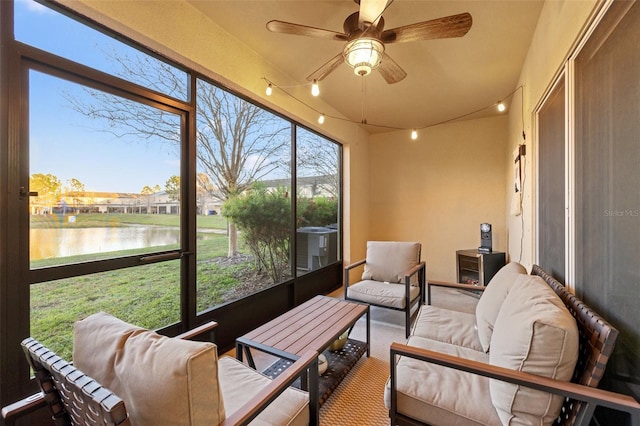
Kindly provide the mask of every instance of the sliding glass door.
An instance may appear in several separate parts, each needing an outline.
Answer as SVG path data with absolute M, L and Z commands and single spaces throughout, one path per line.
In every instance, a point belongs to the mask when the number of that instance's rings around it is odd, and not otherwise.
M 130 99 L 73 81 L 63 71 L 27 68 L 28 114 L 23 121 L 28 123 L 28 204 L 28 245 L 30 288 L 30 335 L 68 359 L 73 322 L 94 312 L 105 311 L 125 320 L 154 330 L 180 321 L 180 263 L 178 259 L 182 251 L 180 193 L 181 189 L 180 150 L 186 113 L 143 99 Z M 143 119 L 164 124 L 169 139 L 153 132 L 144 133 L 131 131 L 144 127 Z M 165 262 L 103 272 L 118 265 L 148 263 L 162 257 Z M 105 117 L 107 109 L 114 115 L 117 119 Z M 161 188 L 157 191 L 146 191 L 145 188 Z
M 544 102 L 537 115 L 538 139 L 538 195 L 537 212 L 538 246 L 537 263 L 562 282 L 565 282 L 566 266 L 566 252 L 565 247 L 567 211 L 567 202 L 565 195 L 567 186 L 566 163 L 566 124 L 565 80 L 562 76 Z
M 538 134 L 537 263 L 567 281 L 581 299 L 600 313 L 620 331 L 612 361 L 608 363 L 604 384 L 606 388 L 640 397 L 640 318 L 637 314 L 637 307 L 640 303 L 640 174 L 640 144 L 637 136 L 640 132 L 640 46 L 640 5 L 635 2 L 613 2 L 598 18 L 588 36 L 569 60 L 563 75 L 549 92 L 537 113 Z M 615 419 L 615 424 L 625 424 L 624 419 Z

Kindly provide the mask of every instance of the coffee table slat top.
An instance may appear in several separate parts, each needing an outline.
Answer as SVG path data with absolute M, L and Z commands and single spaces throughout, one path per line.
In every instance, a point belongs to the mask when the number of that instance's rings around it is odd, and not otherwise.
M 356 320 L 369 310 L 367 305 L 342 300 L 325 296 L 316 296 L 310 300 L 246 334 L 237 340 L 243 343 L 251 343 L 262 346 L 267 346 L 297 356 L 310 349 L 319 351 L 329 344 L 350 326 L 354 324 Z
M 318 300 L 312 299 L 310 303 L 301 305 L 292 311 L 295 314 L 283 319 L 279 317 L 244 336 L 255 341 L 257 338 L 260 343 L 273 346 L 282 339 L 286 339 L 291 334 L 301 335 L 300 330 L 304 329 L 304 332 L 308 332 L 323 321 L 329 318 L 342 308 L 341 306 L 333 303 L 320 303 L 324 300 Z
M 355 309 L 351 306 L 343 306 L 338 311 L 330 313 L 333 314 L 328 317 L 318 318 L 310 324 L 314 326 L 304 334 L 300 336 L 300 333 L 296 332 L 299 336 L 297 340 L 292 342 L 288 347 L 287 352 L 291 352 L 297 354 L 301 354 L 311 349 L 322 351 L 323 347 L 317 347 L 317 342 L 326 342 L 327 345 L 337 338 L 346 329 L 354 323 L 352 314 L 358 315 L 359 309 Z M 317 331 L 322 331 L 318 335 Z M 312 333 L 314 331 L 317 333 Z

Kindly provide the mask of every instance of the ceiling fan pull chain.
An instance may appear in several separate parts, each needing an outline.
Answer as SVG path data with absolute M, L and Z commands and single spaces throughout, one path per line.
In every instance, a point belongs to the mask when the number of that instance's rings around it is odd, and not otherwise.
M 366 81 L 365 76 L 361 76 L 361 89 L 362 93 L 361 100 L 361 108 L 362 124 L 366 124 L 365 102 L 366 92 Z

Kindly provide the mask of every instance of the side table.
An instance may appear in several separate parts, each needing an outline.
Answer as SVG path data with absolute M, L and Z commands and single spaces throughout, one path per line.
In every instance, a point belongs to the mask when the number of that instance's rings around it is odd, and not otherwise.
M 457 282 L 465 284 L 472 284 L 480 286 L 486 286 L 499 269 L 503 267 L 506 263 L 506 256 L 504 252 L 495 252 L 486 253 L 480 252 L 476 249 L 469 249 L 456 251 Z

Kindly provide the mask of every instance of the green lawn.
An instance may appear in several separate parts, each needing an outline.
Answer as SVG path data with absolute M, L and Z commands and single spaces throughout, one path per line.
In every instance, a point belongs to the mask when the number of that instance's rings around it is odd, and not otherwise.
M 179 259 L 147 265 L 87 275 L 31 285 L 31 335 L 66 359 L 71 359 L 73 322 L 98 311 L 108 312 L 124 320 L 146 328 L 156 329 L 179 321 L 180 297 L 180 276 Z M 201 233 L 197 247 L 197 310 L 201 311 L 225 302 L 225 294 L 239 284 L 239 271 L 254 267 L 250 262 L 238 265 L 221 266 L 214 260 L 227 255 L 228 241 L 226 234 Z M 100 226 L 130 223 L 170 226 L 177 225 L 177 216 L 161 215 L 77 215 L 76 223 L 82 226 Z M 226 229 L 226 221 L 218 216 L 204 216 L 198 218 L 198 228 L 203 229 Z M 82 262 L 86 256 L 54 259 L 56 264 Z M 31 221 L 39 226 L 52 225 L 42 216 Z M 104 257 L 131 254 L 132 250 L 120 253 L 106 253 Z M 48 260 L 37 261 L 37 266 L 47 266 Z

